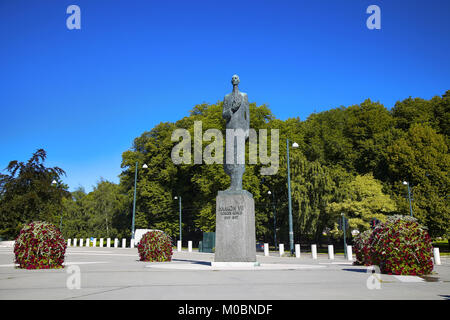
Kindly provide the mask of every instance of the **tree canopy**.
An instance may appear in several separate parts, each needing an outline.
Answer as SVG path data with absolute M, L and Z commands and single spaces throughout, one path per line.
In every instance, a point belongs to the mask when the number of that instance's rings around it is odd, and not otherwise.
M 57 167 L 48 168 L 43 165 L 47 156 L 45 150 L 39 148 L 26 163 L 15 160 L 10 162 L 6 169 L 7 174 L 0 174 L 0 237 L 10 238 L 16 236 L 24 224 L 26 224 L 34 220 L 41 220 L 56 223 L 62 211 L 62 203 L 64 198 L 70 195 L 67 190 L 67 186 L 62 183 L 60 177 L 66 173 L 61 168 Z
M 360 104 L 311 114 L 307 119 L 292 118 L 285 120 L 277 119 L 267 105 L 250 104 L 250 126 L 258 133 L 260 129 L 267 129 L 269 142 L 271 129 L 279 129 L 279 168 L 275 175 L 262 176 L 259 170 L 265 166 L 259 161 L 255 164 L 247 164 L 243 180 L 243 187 L 254 195 L 257 239 L 273 243 L 274 233 L 274 207 L 276 214 L 276 231 L 279 242 L 288 241 L 288 212 L 286 140 L 298 143 L 298 148 L 290 150 L 291 189 L 295 241 L 321 241 L 324 230 L 334 230 L 342 212 L 349 218 L 350 227 L 363 231 L 367 229 L 371 218 L 382 220 L 388 215 L 397 214 L 409 215 L 409 204 L 404 180 L 410 182 L 413 198 L 412 203 L 414 216 L 427 227 L 432 237 L 449 236 L 450 207 L 449 202 L 449 164 L 450 91 L 429 100 L 410 98 L 400 101 L 390 110 L 378 102 L 366 100 Z M 67 199 L 63 196 L 67 188 L 58 181 L 63 172 L 60 168 L 44 168 L 41 162 L 45 159 L 45 152 L 39 151 L 26 165 L 13 160 L 7 168 L 9 175 L 2 175 L 0 181 L 0 209 L 3 235 L 13 235 L 21 224 L 36 216 L 57 221 L 60 208 L 63 207 L 63 233 L 67 236 L 130 237 L 136 164 L 137 166 L 136 215 L 135 220 L 136 228 L 151 228 L 163 230 L 175 239 L 179 233 L 178 201 L 174 197 L 181 197 L 183 239 L 201 239 L 201 231 L 215 231 L 215 202 L 217 191 L 228 188 L 229 178 L 224 172 L 221 164 L 174 163 L 171 158 L 172 149 L 179 141 L 171 141 L 174 129 L 186 129 L 194 140 L 194 124 L 200 120 L 203 134 L 209 129 L 217 129 L 225 136 L 225 123 L 222 117 L 222 101 L 214 104 L 205 103 L 194 106 L 189 115 L 175 122 L 163 122 L 135 138 L 130 149 L 123 152 L 119 184 L 101 180 L 89 194 L 77 189 Z M 200 146 L 202 151 L 214 141 L 203 139 Z M 58 180 L 57 188 L 51 185 L 52 178 Z

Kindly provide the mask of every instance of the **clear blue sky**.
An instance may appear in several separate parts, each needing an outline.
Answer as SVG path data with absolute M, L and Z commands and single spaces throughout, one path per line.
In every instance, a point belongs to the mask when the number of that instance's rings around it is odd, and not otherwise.
M 186 1 L 114 0 L 0 0 L 0 95 L 1 129 L 0 170 L 6 167 L 10 160 L 26 161 L 36 149 L 43 148 L 48 152 L 47 166 L 60 166 L 68 173 L 64 180 L 72 190 L 81 185 L 89 192 L 101 177 L 117 183 L 122 153 L 131 147 L 133 139 L 160 122 L 175 121 L 187 115 L 194 105 L 204 102 L 215 103 L 231 90 L 230 78 L 236 72 L 241 79 L 240 89 L 248 93 L 250 102 L 267 103 L 280 120 L 299 116 L 303 121 L 310 113 L 359 103 L 368 98 L 382 103 L 388 108 L 409 96 L 429 99 L 450 89 L 450 1 L 378 0 L 241 1 L 197 0 Z M 66 7 L 76 3 L 81 9 L 81 30 L 68 30 L 66 26 Z M 366 7 L 376 3 L 381 9 L 381 30 L 369 30 L 366 26 Z

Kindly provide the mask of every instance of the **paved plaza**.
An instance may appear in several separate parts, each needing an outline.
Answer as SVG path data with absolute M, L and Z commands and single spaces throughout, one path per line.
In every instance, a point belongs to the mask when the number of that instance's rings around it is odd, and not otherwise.
M 0 300 L 15 299 L 144 299 L 183 300 L 276 300 L 309 299 L 430 299 L 442 300 L 450 298 L 450 260 L 442 256 L 442 265 L 435 266 L 434 273 L 430 277 L 399 276 L 381 275 L 380 289 L 369 289 L 367 283 L 370 276 L 366 267 L 354 266 L 341 255 L 336 255 L 334 260 L 329 260 L 327 255 L 319 254 L 318 259 L 313 261 L 309 253 L 302 253 L 301 258 L 287 257 L 280 257 L 273 253 L 268 258 L 259 253 L 257 259 L 261 266 L 248 270 L 212 269 L 209 265 L 215 254 L 192 252 L 174 252 L 173 262 L 157 263 L 140 262 L 136 248 L 80 248 L 68 247 L 66 255 L 66 268 L 57 270 L 22 270 L 14 267 L 12 248 L 2 247 L 0 251 Z M 80 289 L 69 289 L 67 285 L 69 277 L 73 275 L 67 272 L 72 264 L 79 267 Z

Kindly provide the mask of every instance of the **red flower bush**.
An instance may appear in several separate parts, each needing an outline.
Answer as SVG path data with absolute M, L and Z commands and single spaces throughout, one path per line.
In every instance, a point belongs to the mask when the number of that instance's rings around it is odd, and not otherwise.
M 356 259 L 357 260 L 353 263 L 356 265 L 363 265 L 368 266 L 372 265 L 372 263 L 370 257 L 370 249 L 369 242 L 372 231 L 373 230 L 366 230 L 355 237 L 353 241 L 353 245 L 355 253 Z
M 66 246 L 66 242 L 58 228 L 52 224 L 45 222 L 36 221 L 24 226 L 21 230 L 15 241 L 14 249 L 15 259 L 15 263 L 19 264 L 18 268 L 31 269 L 41 269 L 62 268 L 65 256 Z
M 171 261 L 172 255 L 173 254 L 172 247 L 172 241 L 170 237 L 163 232 L 158 230 L 150 231 L 143 235 L 138 245 L 138 250 L 141 261 L 162 262 L 167 261 Z
M 360 252 L 361 258 L 356 258 L 366 265 L 378 265 L 382 273 L 401 275 L 422 275 L 429 274 L 433 271 L 432 251 L 433 249 L 430 237 L 425 229 L 417 223 L 416 219 L 412 217 L 396 215 L 389 217 L 386 222 L 379 225 L 371 232 L 369 240 L 365 242 L 363 248 Z

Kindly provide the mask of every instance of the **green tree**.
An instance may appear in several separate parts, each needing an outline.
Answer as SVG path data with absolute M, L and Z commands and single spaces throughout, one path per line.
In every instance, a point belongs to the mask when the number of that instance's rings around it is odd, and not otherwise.
M 337 222 L 343 212 L 348 219 L 350 228 L 362 231 L 367 230 L 370 226 L 370 219 L 375 218 L 384 221 L 387 215 L 395 213 L 397 208 L 394 200 L 391 199 L 389 195 L 383 193 L 381 182 L 373 178 L 372 174 L 367 174 L 362 176 L 358 175 L 351 181 L 344 186 L 348 193 L 347 197 L 343 201 L 330 203 L 327 208 L 327 212 L 329 213 L 333 220 Z
M 42 149 L 38 149 L 26 163 L 15 160 L 10 162 L 6 169 L 8 174 L 0 174 L 0 236 L 7 238 L 15 238 L 23 225 L 34 220 L 40 220 L 52 223 L 58 226 L 62 210 L 62 200 L 69 195 L 67 188 L 60 180 L 60 176 L 66 174 L 61 168 L 57 167 L 48 168 L 43 165 L 48 154 Z M 51 183 L 56 180 L 56 184 Z
M 131 220 L 134 192 L 134 186 L 136 162 L 138 163 L 138 173 L 136 193 L 136 228 L 149 228 L 160 229 L 173 237 L 178 234 L 178 212 L 174 198 L 177 193 L 175 188 L 177 185 L 177 169 L 171 160 L 171 146 L 172 148 L 171 135 L 175 127 L 172 123 L 161 123 L 148 132 L 144 132 L 141 136 L 135 139 L 132 150 L 125 151 L 123 154 L 122 166 L 123 170 L 120 176 L 120 184 L 122 192 L 127 195 L 128 228 L 131 234 Z M 143 163 L 149 167 L 145 169 L 142 167 Z
M 126 204 L 126 196 L 120 192 L 120 188 L 117 184 L 101 179 L 94 188 L 94 190 L 88 194 L 86 196 L 83 200 L 84 206 L 90 218 L 88 226 L 89 230 L 92 232 L 91 236 L 101 237 L 105 238 L 106 237 L 118 236 L 120 227 L 116 223 L 118 216 L 122 215 Z M 123 236 L 128 236 L 128 234 L 122 235 Z
M 438 97 L 433 97 L 432 101 L 434 106 L 434 112 L 435 122 L 437 127 L 436 129 L 438 133 L 442 134 L 446 137 L 448 146 L 448 139 L 450 135 L 450 89 L 442 96 L 442 98 Z
M 402 101 L 397 102 L 392 110 L 392 114 L 395 119 L 396 125 L 399 128 L 406 131 L 414 124 L 422 124 L 430 126 L 434 126 L 435 120 L 433 109 L 433 105 L 432 101 L 426 100 L 419 98 L 414 98 L 414 100 L 410 97 Z
M 412 187 L 413 197 L 413 209 L 414 215 L 420 222 L 428 227 L 432 237 L 448 235 L 450 224 L 449 194 L 450 182 L 449 172 L 450 162 L 450 157 L 444 135 L 438 133 L 428 125 L 414 124 L 408 130 L 406 134 L 394 141 L 392 145 L 387 148 L 387 157 L 393 189 L 401 213 L 409 215 L 409 205 L 406 193 L 406 188 L 401 181 L 408 181 Z
M 83 201 L 86 196 L 85 190 L 81 187 L 71 193 L 71 197 L 64 199 L 63 202 L 64 211 L 63 218 L 63 224 L 62 231 L 64 236 L 68 238 L 84 238 L 90 236 L 89 223 L 89 215 L 88 215 L 84 205 L 84 201 Z
M 125 194 L 121 193 L 120 186 L 111 182 L 101 179 L 90 193 L 86 194 L 82 188 L 72 192 L 72 197 L 64 200 L 64 210 L 62 230 L 64 236 L 69 238 L 90 237 L 102 238 L 115 237 L 129 237 L 131 233 L 127 222 L 129 215 L 126 214 L 127 199 Z
M 351 175 L 347 173 L 339 166 L 332 168 L 322 165 L 317 160 L 312 162 L 308 161 L 299 153 L 293 153 L 291 161 L 292 173 L 291 181 L 294 217 L 294 229 L 297 240 L 314 240 L 319 241 L 323 230 L 334 222 L 333 216 L 330 216 L 326 210 L 329 203 L 342 200 L 345 196 L 347 191 L 342 186 L 345 182 L 351 179 Z
M 407 213 L 403 186 L 398 184 L 406 177 L 406 172 L 420 172 L 421 164 L 417 162 L 409 168 L 403 157 L 395 148 L 402 144 L 410 129 L 419 124 L 431 127 L 441 138 L 444 144 L 448 144 L 447 126 L 449 115 L 448 93 L 430 100 L 410 99 L 398 102 L 391 112 L 378 102 L 367 100 L 357 105 L 337 108 L 311 115 L 305 121 L 295 118 L 284 120 L 277 119 L 266 105 L 250 104 L 251 116 L 250 126 L 254 129 L 280 129 L 280 166 L 276 175 L 264 177 L 260 174 L 261 163 L 247 165 L 243 183 L 245 189 L 253 194 L 255 201 L 257 239 L 273 240 L 273 202 L 267 191 L 271 190 L 276 196 L 277 223 L 280 241 L 286 241 L 288 233 L 288 205 L 286 161 L 286 139 L 299 144 L 299 148 L 291 152 L 291 172 L 295 241 L 320 237 L 324 228 L 333 227 L 338 218 L 328 209 L 331 202 L 337 204 L 352 200 L 359 207 L 355 208 L 352 224 L 367 228 L 367 217 L 358 217 L 371 212 L 379 216 L 391 213 L 391 202 L 387 200 L 386 194 L 396 201 L 398 210 Z M 221 164 L 186 164 L 174 165 L 171 160 L 171 150 L 178 142 L 171 142 L 171 134 L 177 128 L 186 128 L 194 139 L 194 121 L 202 121 L 202 133 L 209 129 L 219 129 L 225 138 L 225 123 L 222 117 L 222 101 L 215 104 L 200 104 L 195 106 L 187 116 L 173 123 L 162 123 L 136 138 L 131 149 L 123 153 L 121 184 L 122 192 L 127 194 L 127 214 L 131 214 L 134 185 L 134 172 L 136 160 L 139 166 L 137 192 L 136 225 L 162 229 L 173 236 L 178 236 L 178 201 L 174 201 L 174 196 L 182 196 L 183 234 L 187 237 L 199 236 L 199 231 L 215 231 L 215 200 L 218 191 L 227 188 L 230 179 L 224 172 Z M 370 203 L 355 201 L 356 193 L 350 183 L 354 176 L 364 176 L 368 174 L 374 182 L 388 204 L 384 211 Z M 429 199 L 446 199 L 445 179 L 439 179 L 448 172 L 448 167 L 433 171 L 428 168 L 423 173 L 430 182 L 426 187 L 411 179 L 414 186 L 415 206 L 419 205 L 418 194 L 430 192 Z M 445 210 L 445 202 L 430 201 L 428 205 L 421 205 L 429 220 L 428 226 L 434 225 L 437 235 L 447 228 L 440 211 Z M 202 141 L 202 151 L 211 141 Z M 436 159 L 441 162 L 449 161 L 440 155 Z M 373 190 L 372 198 L 376 199 L 380 194 Z M 143 163 L 148 165 L 150 169 L 140 169 Z
M 171 159 L 172 148 L 179 142 L 171 142 L 171 136 L 173 131 L 178 128 L 183 128 L 189 131 L 193 142 L 194 136 L 194 121 L 201 121 L 203 133 L 209 129 L 219 129 L 225 138 L 225 122 L 222 118 L 222 101 L 212 105 L 206 104 L 197 105 L 191 110 L 190 115 L 174 123 L 162 123 L 135 139 L 133 148 L 123 153 L 121 185 L 127 194 L 131 204 L 134 187 L 134 171 L 136 160 L 139 164 L 136 210 L 140 217 L 140 221 L 148 223 L 148 227 L 161 229 L 173 237 L 179 234 L 178 217 L 178 202 L 174 200 L 175 196 L 182 196 L 182 205 L 183 235 L 199 235 L 199 231 L 215 231 L 215 200 L 218 191 L 226 189 L 229 183 L 229 177 L 224 173 L 222 164 L 195 164 L 193 160 L 194 148 L 192 152 L 192 159 L 191 164 L 175 165 Z M 267 106 L 263 105 L 258 107 L 254 103 L 250 105 L 251 115 L 251 127 L 256 130 L 267 128 L 272 128 L 271 123 L 273 116 Z M 243 180 L 244 188 L 252 192 L 256 201 L 260 198 L 260 179 L 259 171 L 261 164 L 247 165 Z M 266 210 L 256 210 L 256 216 L 257 226 L 256 227 L 258 236 L 262 236 L 267 231 Z M 202 141 L 201 147 L 202 151 L 212 142 Z M 148 165 L 149 169 L 140 169 L 143 163 Z

